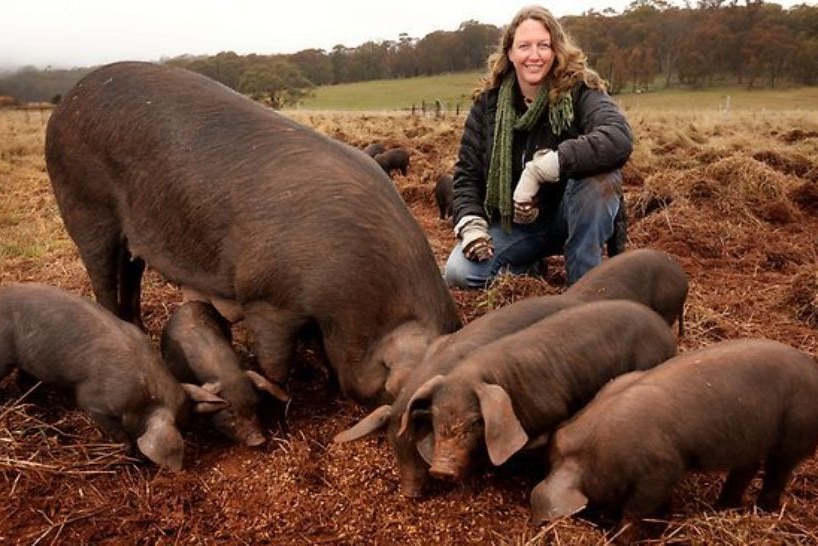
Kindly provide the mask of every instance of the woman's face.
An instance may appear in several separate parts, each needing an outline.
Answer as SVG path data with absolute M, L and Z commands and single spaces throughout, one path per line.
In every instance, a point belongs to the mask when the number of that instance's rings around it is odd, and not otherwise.
M 520 24 L 515 31 L 512 45 L 508 52 L 508 58 L 514 67 L 518 81 L 523 92 L 532 91 L 540 86 L 551 69 L 555 58 L 551 45 L 551 37 L 550 33 L 541 22 L 533 19 L 527 19 Z

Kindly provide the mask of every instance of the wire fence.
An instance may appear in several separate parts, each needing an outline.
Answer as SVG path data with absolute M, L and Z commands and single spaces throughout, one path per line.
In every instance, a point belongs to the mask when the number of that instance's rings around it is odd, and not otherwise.
M 408 109 L 412 115 L 443 117 L 449 115 L 459 116 L 461 113 L 465 113 L 462 100 L 451 101 L 447 101 L 439 99 L 429 101 L 423 100 L 420 104 L 414 103 Z

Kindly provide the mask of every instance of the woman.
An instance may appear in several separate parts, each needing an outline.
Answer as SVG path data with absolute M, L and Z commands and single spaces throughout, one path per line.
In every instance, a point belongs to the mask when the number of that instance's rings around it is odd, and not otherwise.
M 501 272 L 535 273 L 543 257 L 563 253 L 569 285 L 602 261 L 602 246 L 614 234 L 614 221 L 621 204 L 621 175 L 619 171 L 632 153 L 632 134 L 629 124 L 607 92 L 606 82 L 586 64 L 585 54 L 567 38 L 559 22 L 547 9 L 531 5 L 520 10 L 503 33 L 497 50 L 488 58 L 489 72 L 483 77 L 467 119 L 454 172 L 454 230 L 459 239 L 446 264 L 447 284 L 461 288 L 480 288 Z

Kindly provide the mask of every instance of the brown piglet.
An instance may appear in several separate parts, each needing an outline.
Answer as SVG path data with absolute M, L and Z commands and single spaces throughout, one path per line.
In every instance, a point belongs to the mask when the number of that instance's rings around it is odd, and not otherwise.
M 228 401 L 229 405 L 211 415 L 215 428 L 230 439 L 251 446 L 257 446 L 265 441 L 258 414 L 262 393 L 266 393 L 278 400 L 287 401 L 289 396 L 282 389 L 254 370 L 243 370 L 231 342 L 230 324 L 222 318 L 211 304 L 197 301 L 188 301 L 174 311 L 163 330 L 161 338 L 161 350 L 166 366 L 178 380 L 197 384 Z
M 774 510 L 797 464 L 814 453 L 818 440 L 818 366 L 812 357 L 786 344 L 761 338 L 726 341 L 679 355 L 654 369 L 626 374 L 610 383 L 583 410 L 553 434 L 549 456 L 550 474 L 531 491 L 532 519 L 539 522 L 573 514 L 589 506 L 621 523 L 623 532 L 627 523 L 630 535 L 642 533 L 643 518 L 661 516 L 669 508 L 672 490 L 687 470 L 728 471 L 716 506 L 737 507 L 756 472 L 763 467 L 764 477 L 757 505 L 764 510 Z

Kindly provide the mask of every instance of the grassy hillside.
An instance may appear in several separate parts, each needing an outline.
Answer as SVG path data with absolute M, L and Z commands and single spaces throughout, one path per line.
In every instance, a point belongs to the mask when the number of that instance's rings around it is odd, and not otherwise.
M 343 111 L 396 110 L 410 109 L 414 105 L 419 108 L 424 101 L 433 109 L 436 100 L 441 100 L 449 111 L 454 111 L 459 100 L 466 110 L 470 104 L 470 96 L 479 79 L 480 72 L 461 73 L 393 80 L 381 80 L 320 87 L 316 89 L 315 96 L 302 102 L 301 108 L 307 110 Z M 732 110 L 818 110 L 818 87 L 778 89 L 767 89 L 748 91 L 743 87 L 734 86 L 692 91 L 681 89 L 661 90 L 638 94 L 627 92 L 615 96 L 625 109 L 675 110 L 723 110 L 728 106 Z
M 479 71 L 404 79 L 380 80 L 330 86 L 322 86 L 316 89 L 314 97 L 303 101 L 301 107 L 310 110 L 332 110 L 351 111 L 374 110 L 393 110 L 410 109 L 414 103 L 418 108 L 423 101 L 433 105 L 436 100 L 442 100 L 448 109 L 453 110 L 458 100 L 463 104 L 469 105 L 472 90 L 476 87 L 480 75 Z

